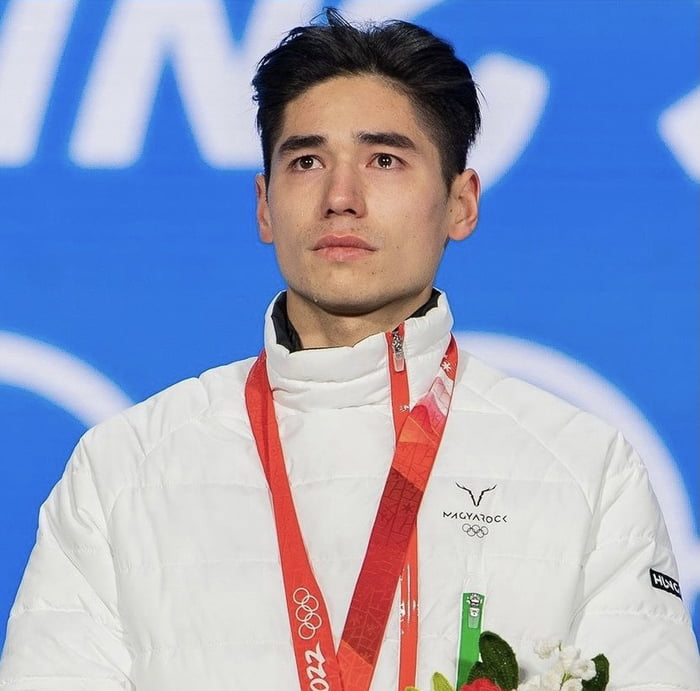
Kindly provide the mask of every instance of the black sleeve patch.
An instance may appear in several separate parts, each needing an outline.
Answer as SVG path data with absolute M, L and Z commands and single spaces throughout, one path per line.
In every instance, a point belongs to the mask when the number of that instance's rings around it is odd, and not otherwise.
M 678 582 L 672 578 L 660 572 L 650 569 L 649 572 L 652 587 L 659 589 L 672 594 L 682 599 L 680 587 Z

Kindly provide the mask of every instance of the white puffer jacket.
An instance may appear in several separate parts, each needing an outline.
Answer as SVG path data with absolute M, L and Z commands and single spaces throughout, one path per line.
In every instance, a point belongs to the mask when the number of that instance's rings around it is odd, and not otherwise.
M 249 689 L 292 690 L 298 687 L 269 496 L 246 415 L 243 388 L 252 359 L 215 369 L 175 386 L 86 433 L 41 512 L 38 538 L 11 614 L 0 672 L 0 688 L 16 691 L 216 691 Z M 611 661 L 611 689 L 667 691 L 700 690 L 697 649 L 684 606 L 677 596 L 651 585 L 650 568 L 678 580 L 665 528 L 641 461 L 614 429 L 548 394 L 499 373 L 462 352 L 448 426 L 419 515 L 420 587 L 419 687 L 428 691 L 433 670 L 455 675 L 462 592 L 485 593 L 484 628 L 501 634 L 513 645 L 526 673 L 535 673 L 542 663 L 531 653 L 535 640 L 554 637 L 573 641 L 589 657 L 603 651 Z M 325 596 L 338 641 L 390 462 L 394 444 L 385 338 L 380 333 L 353 347 L 290 353 L 277 342 L 268 312 L 265 337 L 269 371 L 293 494 L 313 567 Z M 435 309 L 406 321 L 406 355 L 413 403 L 432 382 L 447 344 L 452 320 L 444 295 Z M 373 691 L 396 689 L 398 614 L 395 602 L 372 686 Z

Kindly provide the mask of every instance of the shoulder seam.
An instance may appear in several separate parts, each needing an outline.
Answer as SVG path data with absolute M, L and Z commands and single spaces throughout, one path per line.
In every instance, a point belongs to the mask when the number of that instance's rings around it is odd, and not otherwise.
M 467 382 L 462 380 L 465 387 L 485 401 L 492 405 L 499 411 L 515 422 L 519 427 L 525 431 L 553 456 L 566 470 L 569 475 L 578 487 L 585 500 L 591 515 L 593 515 L 593 507 L 589 504 L 588 499 L 579 481 L 571 471 L 567 464 L 562 460 L 561 455 L 555 452 L 541 437 L 509 411 Z M 583 414 L 583 411 L 572 406 L 574 413 L 567 422 L 568 425 L 576 416 Z M 512 377 L 503 377 L 498 383 L 510 378 Z M 606 459 L 606 465 L 609 457 L 609 453 Z
M 142 468 L 148 458 L 164 441 L 184 427 L 190 424 L 195 420 L 205 416 L 206 411 L 209 401 L 208 395 L 207 399 L 203 408 L 192 414 L 162 435 L 154 442 L 148 450 L 144 446 L 131 421 L 122 412 L 121 416 L 135 437 L 141 451 L 142 457 L 138 465 L 135 469 L 136 473 Z M 131 485 L 124 485 L 115 496 L 106 518 L 107 524 L 111 522 L 112 512 L 124 490 Z

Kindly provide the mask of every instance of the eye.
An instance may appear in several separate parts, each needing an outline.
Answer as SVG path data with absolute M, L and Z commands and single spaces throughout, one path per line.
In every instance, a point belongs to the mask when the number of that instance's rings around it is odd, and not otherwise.
M 311 155 L 304 155 L 293 160 L 290 165 L 291 168 L 297 170 L 309 170 L 320 167 L 320 163 L 316 157 Z
M 391 154 L 384 153 L 380 153 L 375 155 L 373 159 L 373 163 L 378 167 L 385 169 L 389 169 L 397 167 L 401 162 L 399 158 Z

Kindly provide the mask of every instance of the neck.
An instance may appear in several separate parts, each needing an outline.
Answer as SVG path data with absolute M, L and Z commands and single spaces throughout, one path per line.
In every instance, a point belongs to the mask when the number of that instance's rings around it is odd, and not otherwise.
M 303 349 L 353 346 L 367 337 L 392 330 L 422 306 L 430 297 L 433 288 L 429 287 L 417 295 L 394 301 L 390 304 L 353 314 L 343 313 L 326 309 L 318 304 L 307 300 L 292 291 L 287 291 L 287 314 L 298 333 Z

